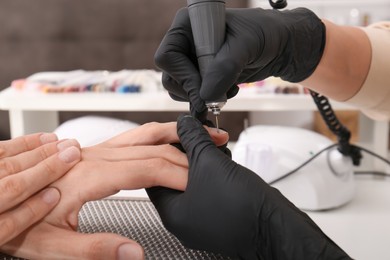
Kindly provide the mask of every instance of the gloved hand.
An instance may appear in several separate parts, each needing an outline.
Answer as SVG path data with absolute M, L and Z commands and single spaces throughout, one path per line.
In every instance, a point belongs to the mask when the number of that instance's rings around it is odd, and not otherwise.
M 186 246 L 190 248 L 205 250 L 243 259 L 344 259 L 350 259 L 347 255 L 323 233 L 307 215 L 299 210 L 276 190 L 264 182 L 258 175 L 236 163 L 212 142 L 208 134 L 199 121 L 189 116 L 185 116 L 178 119 L 178 134 L 189 161 L 189 177 L 187 187 L 185 192 L 159 187 L 150 188 L 146 191 L 155 206 L 166 228 L 172 233 Z
M 155 55 L 155 63 L 163 72 L 163 84 L 173 99 L 180 101 L 190 101 L 192 115 L 202 120 L 206 108 L 205 103 L 226 94 L 229 99 L 238 93 L 237 83 L 250 82 L 261 80 L 271 76 L 277 76 L 291 82 L 300 82 L 312 74 L 321 59 L 325 43 L 325 26 L 317 16 L 308 9 L 300 8 L 287 11 L 267 10 L 258 8 L 246 9 L 226 9 L 226 32 L 225 41 L 220 50 L 216 55 L 214 60 L 209 66 L 202 80 L 199 72 L 188 11 L 185 7 L 178 12 L 171 27 L 162 41 Z

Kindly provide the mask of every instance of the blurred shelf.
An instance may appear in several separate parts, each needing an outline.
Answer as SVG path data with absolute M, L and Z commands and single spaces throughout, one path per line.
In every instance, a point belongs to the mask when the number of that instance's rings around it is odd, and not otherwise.
M 24 92 L 8 88 L 0 93 L 0 109 L 4 110 L 65 111 L 188 111 L 188 103 L 184 102 L 179 102 L 172 100 L 166 92 L 136 93 L 129 94 L 113 93 L 80 93 L 50 94 L 38 92 Z M 310 95 L 302 94 L 252 94 L 242 91 L 236 97 L 229 100 L 223 109 L 225 111 L 309 111 L 317 109 Z M 348 105 L 334 101 L 330 101 L 332 106 L 335 110 L 357 110 Z

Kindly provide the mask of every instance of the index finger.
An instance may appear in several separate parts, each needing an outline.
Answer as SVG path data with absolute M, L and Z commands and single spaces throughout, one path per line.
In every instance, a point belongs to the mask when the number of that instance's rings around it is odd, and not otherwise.
M 177 132 L 177 122 L 159 123 L 154 122 L 150 123 L 147 123 L 138 127 L 123 133 L 97 146 L 109 148 L 118 147 L 134 146 L 145 145 L 155 145 L 175 143 L 179 143 L 179 138 Z M 205 127 L 215 144 L 219 146 L 227 143 L 229 139 L 229 134 L 223 130 L 218 131 L 214 128 Z
M 118 135 L 104 142 L 96 145 L 100 147 L 110 148 L 123 147 L 141 145 L 153 145 L 169 143 L 178 141 L 178 137 L 176 133 L 176 122 L 163 123 L 151 122 L 152 123 L 147 123 Z
M 32 150 L 46 143 L 53 142 L 58 140 L 57 136 L 53 133 L 36 133 L 33 134 L 17 137 L 16 138 L 4 141 L 0 141 L 0 159 L 3 158 L 12 156 L 28 151 Z

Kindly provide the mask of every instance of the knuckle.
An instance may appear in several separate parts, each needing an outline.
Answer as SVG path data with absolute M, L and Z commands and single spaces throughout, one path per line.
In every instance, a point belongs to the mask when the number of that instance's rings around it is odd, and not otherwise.
M 40 215 L 44 213 L 42 210 L 42 212 L 38 210 L 36 206 L 35 205 L 34 206 L 32 201 L 27 201 L 21 205 L 21 208 L 25 215 L 26 219 L 29 219 L 30 222 L 34 222 L 40 218 Z
M 220 66 L 220 70 L 229 73 L 235 73 L 242 70 L 242 62 L 238 60 L 234 60 L 232 58 L 230 62 L 230 59 L 229 62 L 221 62 L 217 65 Z
M 176 91 L 177 83 L 173 81 L 173 77 L 172 79 L 168 74 L 164 73 L 163 74 L 163 75 L 161 79 L 163 87 L 167 90 L 170 91 Z
M 188 16 L 188 9 L 184 7 L 180 8 L 177 12 L 175 16 L 176 16 L 176 18 L 179 16 Z
M 182 7 L 184 8 L 181 8 L 177 11 L 175 16 L 174 23 L 177 26 L 182 26 L 186 25 L 189 26 L 189 15 L 188 8 Z
M 6 149 L 4 147 L 0 147 L 0 158 L 1 158 L 5 157 L 7 153 L 6 154 Z
M 154 56 L 154 60 L 156 65 L 161 68 L 165 62 L 165 52 L 162 51 L 162 48 L 159 48 L 156 52 Z
M 13 237 L 17 231 L 17 226 L 16 221 L 14 218 L 8 217 L 0 221 L 0 227 L 1 233 L 2 233 L 0 237 L 3 237 L 6 238 L 10 236 Z M 0 240 L 0 243 L 1 245 L 1 241 Z M 1 238 L 0 239 L 1 240 Z
M 31 150 L 31 148 L 32 148 L 30 143 L 27 137 L 28 136 L 21 136 L 20 139 L 20 145 L 23 149 L 25 151 Z
M 6 175 L 10 175 L 14 173 L 16 173 L 16 169 L 19 168 L 15 165 L 9 160 L 6 160 L 4 159 L 0 161 L 0 171 L 5 173 Z M 17 161 L 16 163 L 18 163 Z
M 154 131 L 154 130 L 159 123 L 154 121 L 153 122 L 149 122 L 144 124 L 143 126 L 146 128 L 144 129 L 150 131 Z
M 179 55 L 176 51 L 172 50 L 171 47 L 167 47 L 168 45 L 159 48 L 154 57 L 155 61 L 155 64 L 162 70 L 168 72 L 174 72 L 172 69 L 172 63 L 176 61 Z
M 168 65 L 173 61 L 174 61 L 177 56 L 177 54 L 173 52 L 168 48 L 165 46 L 160 46 L 156 52 L 154 56 L 154 59 L 156 66 L 163 70 L 168 71 L 170 70 L 171 65 Z
M 160 180 L 161 172 L 162 172 L 166 171 L 168 166 L 172 165 L 169 162 L 162 158 L 152 158 L 144 161 L 145 165 L 144 163 L 146 169 L 149 177 L 149 181 L 151 186 L 155 186 L 159 184 Z
M 43 160 L 41 163 L 41 166 L 43 170 L 42 172 L 48 175 L 50 175 L 54 173 L 56 173 L 56 169 L 57 169 L 51 162 L 47 160 Z
M 41 147 L 43 148 L 41 149 L 39 149 L 39 155 L 41 160 L 44 160 L 53 154 L 53 152 L 50 148 L 50 147 L 46 145 Z
M 157 148 L 157 149 L 161 150 L 158 152 L 160 153 L 162 158 L 164 158 L 169 161 L 173 159 L 173 160 L 181 158 L 181 157 L 183 154 L 179 149 L 171 145 L 163 145 Z
M 105 243 L 104 242 L 100 240 L 95 239 L 90 242 L 90 243 L 85 249 L 83 253 L 83 259 L 101 259 L 102 251 L 104 248 Z
M 12 178 L 8 178 L 6 179 L 5 179 L 1 186 L 0 193 L 2 197 L 14 198 L 18 196 L 24 192 L 26 186 L 25 185 L 24 181 L 21 179 Z
M 162 223 L 163 221 L 164 225 L 168 231 L 183 239 L 182 235 L 181 234 L 190 229 L 192 223 L 188 220 L 192 218 L 185 217 L 181 214 L 173 214 L 166 218 L 162 218 Z
M 154 136 L 160 131 L 159 128 L 160 123 L 156 122 L 154 122 L 144 123 L 143 128 L 144 136 Z

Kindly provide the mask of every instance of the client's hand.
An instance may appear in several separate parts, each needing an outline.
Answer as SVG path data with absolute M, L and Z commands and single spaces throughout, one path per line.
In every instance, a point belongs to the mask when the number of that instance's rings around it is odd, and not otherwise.
M 61 197 L 57 189 L 51 188 L 43 189 L 64 175 L 80 158 L 79 144 L 74 141 L 57 141 L 56 134 L 40 133 L 20 137 L 5 141 L 0 141 L 0 246 L 18 235 L 30 226 L 41 219 L 52 210 Z
M 22 234 L 1 248 L 8 253 L 26 258 L 71 259 L 143 259 L 143 249 L 135 242 L 115 234 L 80 234 L 75 231 L 78 224 L 78 213 L 83 204 L 88 201 L 100 199 L 113 194 L 122 189 L 135 189 L 156 186 L 163 186 L 175 189 L 184 190 L 187 184 L 188 168 L 188 162 L 186 156 L 177 149 L 169 144 L 179 141 L 176 131 L 176 122 L 162 124 L 150 123 L 124 133 L 108 141 L 93 147 L 82 149 L 82 160 L 65 176 L 53 184 L 62 194 L 60 203 L 44 220 Z M 216 143 L 227 142 L 227 134 L 218 135 L 214 133 Z

